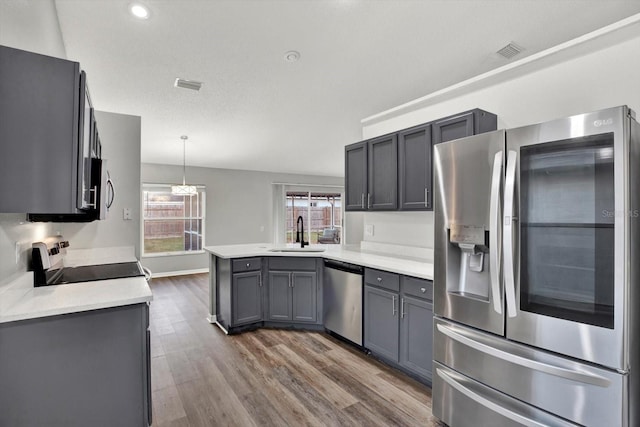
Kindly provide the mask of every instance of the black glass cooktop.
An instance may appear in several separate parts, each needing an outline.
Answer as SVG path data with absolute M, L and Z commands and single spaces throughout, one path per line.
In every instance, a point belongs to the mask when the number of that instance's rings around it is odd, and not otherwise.
M 74 267 L 65 267 L 47 281 L 47 285 L 52 285 L 102 280 L 114 279 L 132 277 L 145 276 L 138 262 L 127 262 L 112 264 L 94 265 Z

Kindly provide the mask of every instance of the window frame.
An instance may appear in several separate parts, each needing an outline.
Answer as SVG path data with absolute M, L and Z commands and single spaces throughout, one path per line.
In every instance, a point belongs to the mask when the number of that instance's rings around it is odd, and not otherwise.
M 193 255 L 205 253 L 206 219 L 206 187 L 203 185 L 195 185 L 198 191 L 201 195 L 201 216 L 192 216 L 161 218 L 145 218 L 145 202 L 144 193 L 150 189 L 154 188 L 159 189 L 165 189 L 165 193 L 171 193 L 171 186 L 175 184 L 151 183 L 143 183 L 141 187 L 141 207 L 140 211 L 141 219 L 141 231 L 140 235 L 141 245 L 141 258 L 148 258 L 174 256 Z M 149 253 L 145 252 L 145 221 L 162 220 L 168 219 L 179 220 L 201 220 L 202 249 L 198 250 L 188 250 L 164 252 L 153 252 Z

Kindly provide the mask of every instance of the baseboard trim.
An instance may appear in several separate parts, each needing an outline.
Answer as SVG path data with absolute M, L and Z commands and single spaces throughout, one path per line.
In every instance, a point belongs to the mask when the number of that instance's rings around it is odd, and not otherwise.
M 157 278 L 164 277 L 177 276 L 195 274 L 208 273 L 210 269 L 206 268 L 201 269 L 185 270 L 165 272 L 153 273 L 152 277 L 159 277 Z

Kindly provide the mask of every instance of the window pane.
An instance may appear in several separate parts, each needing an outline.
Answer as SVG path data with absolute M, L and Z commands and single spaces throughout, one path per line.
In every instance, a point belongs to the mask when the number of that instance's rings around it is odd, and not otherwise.
M 304 222 L 305 234 L 305 240 L 313 244 L 319 243 L 326 244 L 336 244 L 340 243 L 341 235 L 341 218 L 342 218 L 340 193 L 322 193 L 288 192 L 286 198 L 286 243 L 293 243 L 296 241 L 297 221 L 298 216 L 302 216 Z
M 202 250 L 203 245 L 204 191 L 199 190 L 197 194 L 190 196 L 179 196 L 171 194 L 170 187 L 148 187 L 144 189 L 143 194 L 144 205 L 143 210 L 144 250 L 145 254 L 197 251 Z

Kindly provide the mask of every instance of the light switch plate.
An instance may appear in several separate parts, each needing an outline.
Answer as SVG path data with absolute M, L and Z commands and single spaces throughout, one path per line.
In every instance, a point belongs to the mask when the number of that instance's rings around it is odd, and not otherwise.
M 132 220 L 131 208 L 123 208 L 123 219 L 126 220 Z
M 368 236 L 373 236 L 374 234 L 374 225 L 370 224 L 366 224 L 365 227 L 365 235 Z

